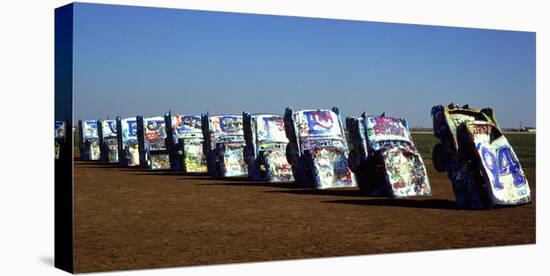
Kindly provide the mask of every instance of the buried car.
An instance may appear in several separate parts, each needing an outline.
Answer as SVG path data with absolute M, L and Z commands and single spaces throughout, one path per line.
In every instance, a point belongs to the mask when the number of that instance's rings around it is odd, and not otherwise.
M 243 123 L 242 116 L 236 115 L 220 115 L 212 116 L 207 113 L 202 115 L 202 125 L 204 140 L 204 153 L 207 159 L 207 166 L 208 174 L 212 176 L 226 177 L 241 176 L 247 176 L 247 167 L 244 158 L 244 151 L 245 143 L 243 131 Z
M 386 117 L 384 113 L 380 116 L 367 115 L 363 113 L 359 118 L 350 117 L 346 118 L 346 124 L 353 147 L 348 158 L 350 167 L 355 174 L 361 191 L 372 196 L 406 197 L 411 196 L 424 196 L 431 195 L 431 189 L 424 163 L 413 141 L 405 119 Z
M 98 122 L 95 120 L 78 120 L 78 126 L 79 140 L 80 158 L 83 160 L 100 160 L 100 149 L 98 131 Z
M 349 151 L 344 131 L 337 107 L 330 110 L 303 110 L 295 112 L 290 108 L 286 108 L 284 117 L 285 123 L 285 131 L 289 141 L 286 151 L 286 156 L 288 161 L 292 167 L 293 174 L 298 186 L 320 189 L 342 187 L 355 187 L 356 183 L 353 174 L 348 165 L 347 155 Z
M 139 166 L 140 162 L 138 141 L 137 134 L 137 121 L 136 117 L 131 117 L 123 119 L 117 117 L 117 134 L 118 156 L 119 164 L 124 167 L 130 167 Z
M 99 131 L 100 153 L 100 158 L 103 162 L 110 163 L 118 163 L 118 144 L 117 133 L 116 120 L 98 120 L 99 127 Z
M 497 205 L 517 205 L 531 202 L 530 188 L 520 163 L 513 149 L 502 132 L 491 108 L 477 109 L 471 108 L 467 105 L 460 107 L 454 104 L 450 104 L 446 107 L 439 105 L 433 107 L 431 113 L 433 118 L 434 134 L 440 141 L 433 149 L 433 162 L 435 169 L 441 172 L 445 171 L 452 182 L 456 200 L 459 207 L 469 209 L 487 209 Z
M 288 139 L 285 133 L 283 116 L 270 114 L 256 114 L 252 115 L 243 111 L 243 118 L 244 134 L 246 145 L 244 153 L 248 168 L 248 178 L 255 181 L 264 180 L 270 182 L 293 181 L 292 169 L 286 158 L 286 147 L 288 143 Z
M 140 167 L 150 169 L 170 169 L 170 164 L 169 153 L 166 146 L 167 135 L 165 118 L 161 116 L 143 118 L 142 116 L 137 116 L 137 134 L 139 150 Z
M 55 137 L 54 135 L 55 146 L 54 150 L 55 156 L 55 160 L 59 160 L 65 154 L 63 154 L 67 149 L 66 150 L 67 145 L 66 140 L 67 142 L 66 135 L 66 129 L 68 124 L 64 121 L 55 121 Z
M 175 171 L 180 171 L 188 173 L 207 173 L 206 158 L 203 151 L 203 142 L 204 142 L 201 124 L 201 117 L 196 115 L 171 115 L 170 111 L 165 117 L 167 124 L 172 127 L 167 128 L 167 135 L 172 138 L 167 140 L 167 144 L 170 154 L 171 167 Z

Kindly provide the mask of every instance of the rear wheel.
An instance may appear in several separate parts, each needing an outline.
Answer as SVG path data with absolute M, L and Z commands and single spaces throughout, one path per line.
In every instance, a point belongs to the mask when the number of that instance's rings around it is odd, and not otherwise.
M 448 157 L 445 150 L 443 144 L 439 143 L 435 145 L 435 146 L 432 153 L 432 160 L 434 168 L 439 172 L 445 172 L 448 160 Z

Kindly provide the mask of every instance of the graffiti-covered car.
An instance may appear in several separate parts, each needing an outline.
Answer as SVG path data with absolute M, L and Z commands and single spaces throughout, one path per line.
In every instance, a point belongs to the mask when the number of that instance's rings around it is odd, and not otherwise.
M 204 139 L 204 150 L 207 160 L 207 168 L 209 175 L 222 177 L 247 176 L 247 166 L 244 157 L 244 151 L 245 143 L 243 129 L 243 123 L 242 116 L 238 115 L 220 115 L 212 116 L 207 113 L 202 115 L 202 126 Z
M 519 161 L 513 149 L 502 132 L 491 108 L 477 109 L 471 108 L 467 105 L 460 107 L 454 103 L 447 106 L 434 106 L 431 112 L 433 120 L 434 134 L 440 141 L 433 149 L 433 161 L 435 169 L 441 172 L 445 171 L 452 182 L 456 200 L 459 208 L 478 209 L 491 208 L 496 205 L 517 205 L 531 202 L 530 188 Z
M 83 160 L 100 160 L 100 149 L 98 131 L 98 120 L 79 120 L 78 125 L 79 140 L 80 158 Z
M 124 167 L 132 167 L 140 165 L 139 154 L 139 148 L 137 134 L 137 117 L 131 117 L 122 119 L 119 117 L 117 117 L 117 124 L 118 154 L 119 164 Z
M 161 116 L 149 117 L 145 118 L 141 116 L 137 116 L 137 132 L 139 148 L 140 164 L 141 168 L 156 169 L 170 169 L 170 164 L 169 153 L 166 146 L 167 136 L 165 118 Z
M 243 111 L 244 138 L 246 142 L 245 153 L 245 157 L 248 167 L 248 178 L 255 181 L 264 180 L 270 182 L 293 181 L 292 169 L 286 158 L 286 147 L 288 143 L 288 139 L 285 133 L 283 116 L 270 114 L 256 114 L 252 115 Z
M 294 177 L 298 185 L 302 187 L 309 187 L 319 189 L 343 187 L 356 187 L 355 178 L 349 167 L 347 158 L 349 151 L 338 109 L 334 108 L 331 110 L 303 110 L 295 112 L 290 108 L 287 108 L 284 115 L 285 125 L 285 131 L 289 141 L 286 152 L 287 160 L 291 164 Z
M 188 173 L 207 173 L 206 158 L 203 151 L 203 142 L 204 142 L 202 130 L 201 117 L 197 115 L 181 115 L 168 113 L 165 117 L 167 124 L 171 126 L 167 131 L 168 137 L 172 138 L 168 140 L 167 147 L 169 148 L 171 164 L 172 169 L 176 171 L 180 171 Z
M 431 195 L 431 188 L 424 163 L 412 139 L 407 123 L 404 119 L 388 117 L 383 114 L 379 116 L 374 116 L 363 113 L 360 118 L 350 117 L 346 118 L 346 125 L 353 147 L 348 158 L 350 167 L 355 174 L 361 191 L 372 196 L 406 197 L 411 196 L 424 196 Z
M 109 163 L 118 163 L 118 146 L 117 129 L 116 120 L 98 120 L 99 128 L 100 152 L 102 162 Z
M 55 160 L 59 160 L 63 154 L 61 153 L 66 150 L 66 133 L 67 123 L 64 121 L 55 121 L 55 134 L 54 138 L 55 146 L 54 150 L 55 156 Z

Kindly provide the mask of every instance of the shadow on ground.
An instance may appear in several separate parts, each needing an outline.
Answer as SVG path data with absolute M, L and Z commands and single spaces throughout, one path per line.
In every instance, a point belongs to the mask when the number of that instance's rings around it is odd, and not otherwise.
M 296 188 L 296 189 L 280 191 L 266 191 L 266 193 L 287 193 L 291 194 L 310 195 L 336 196 L 357 197 L 365 197 L 365 195 L 361 193 L 358 189 L 327 189 L 323 190 L 307 189 L 303 189 Z M 291 183 L 290 185 L 295 187 L 295 184 Z
M 438 199 L 426 199 L 422 200 L 404 199 L 398 199 L 384 198 L 382 199 L 369 199 L 357 200 L 353 199 L 349 200 L 337 200 L 321 201 L 325 203 L 348 204 L 366 206 L 377 206 L 400 207 L 416 208 L 431 209 L 452 209 L 458 210 L 456 202 L 450 200 Z

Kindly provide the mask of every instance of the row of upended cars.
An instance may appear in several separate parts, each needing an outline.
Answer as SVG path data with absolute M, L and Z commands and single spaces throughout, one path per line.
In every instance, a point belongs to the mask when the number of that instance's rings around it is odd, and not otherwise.
M 321 189 L 359 186 L 361 192 L 369 196 L 404 197 L 431 195 L 431 187 L 424 163 L 414 143 L 406 120 L 383 115 L 377 116 L 363 114 L 358 117 L 349 117 L 345 120 L 348 142 L 339 110 L 294 110 L 287 108 L 284 115 L 243 113 L 242 115 L 182 115 L 169 113 L 164 116 L 119 118 L 112 120 L 79 120 L 78 127 L 80 156 L 82 160 L 98 160 L 123 166 L 153 169 L 167 169 L 189 173 L 206 173 L 214 177 L 246 177 L 254 181 L 285 182 L 295 181 L 297 187 Z M 451 180 L 458 207 L 466 209 L 488 209 L 498 205 L 518 205 L 531 202 L 529 185 L 515 153 L 503 134 L 490 108 L 478 109 L 451 104 L 432 108 L 434 135 L 440 140 L 433 150 L 432 161 L 436 170 L 446 173 Z M 62 151 L 73 149 L 66 143 L 69 122 L 56 122 L 56 160 Z

